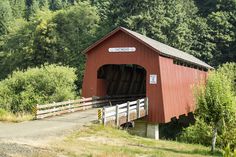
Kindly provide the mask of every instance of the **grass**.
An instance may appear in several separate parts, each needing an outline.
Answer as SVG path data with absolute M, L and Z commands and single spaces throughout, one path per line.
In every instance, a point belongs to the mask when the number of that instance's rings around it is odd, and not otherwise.
M 221 156 L 221 154 L 218 150 L 215 155 L 211 155 L 210 148 L 199 145 L 181 143 L 173 141 L 168 141 L 160 140 L 158 141 L 154 140 L 131 135 L 124 130 L 120 130 L 110 127 L 106 127 L 99 125 L 94 125 L 85 127 L 81 130 L 75 132 L 69 136 L 62 140 L 53 143 L 50 149 L 54 151 L 58 156 L 58 153 L 65 156 L 74 157 L 78 156 L 91 157 L 131 157 L 135 156 L 152 157 L 172 157 L 198 157 L 217 156 Z
M 10 112 L 8 112 L 2 109 L 0 109 L 0 121 L 5 122 L 16 122 L 14 123 L 19 122 L 31 120 L 33 119 L 33 115 L 25 113 L 20 113 L 14 114 Z

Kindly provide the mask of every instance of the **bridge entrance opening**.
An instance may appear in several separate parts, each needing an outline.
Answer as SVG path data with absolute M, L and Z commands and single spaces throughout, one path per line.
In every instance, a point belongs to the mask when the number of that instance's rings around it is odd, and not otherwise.
M 116 65 L 111 64 L 107 65 L 104 65 L 98 69 L 97 74 L 97 81 L 98 79 L 97 86 L 97 92 L 99 95 L 115 97 L 113 96 L 121 96 L 140 97 L 145 97 L 146 95 L 146 70 L 142 67 L 138 65 L 132 64 L 126 64 Z

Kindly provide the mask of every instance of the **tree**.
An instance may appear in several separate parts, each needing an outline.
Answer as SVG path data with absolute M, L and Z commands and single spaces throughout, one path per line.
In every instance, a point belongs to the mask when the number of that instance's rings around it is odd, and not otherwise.
M 51 0 L 50 3 L 50 9 L 53 10 L 58 10 L 63 8 L 63 4 L 62 0 Z
M 77 0 L 49 0 L 50 9 L 53 10 L 59 10 L 78 3 L 77 2 Z M 78 1 L 78 2 L 82 2 L 86 1 L 85 2 L 89 0 L 83 0 L 81 1 L 82 0 Z
M 214 56 L 212 52 L 214 52 L 215 44 L 209 42 L 209 27 L 205 18 L 200 17 L 196 17 L 195 19 L 190 21 L 190 24 L 192 32 L 192 40 L 190 49 L 188 52 L 194 56 L 205 61 L 205 62 L 210 63 L 214 60 Z
M 235 114 L 232 107 L 235 102 L 233 94 L 231 87 L 231 83 L 227 77 L 223 74 L 218 72 L 211 72 L 208 77 L 206 84 L 206 86 L 204 87 L 199 88 L 198 93 L 196 98 L 197 102 L 197 108 L 196 112 L 199 117 L 205 121 L 208 125 L 212 126 L 213 129 L 212 134 L 212 146 L 211 151 L 213 152 L 215 151 L 215 147 L 218 130 L 219 132 L 227 123 L 231 123 L 231 121 L 235 119 Z
M 204 19 L 205 19 L 207 24 L 207 28 L 200 41 L 205 45 L 201 51 L 205 51 L 207 54 L 211 54 L 212 58 L 210 62 L 213 66 L 217 66 L 223 63 L 228 62 L 236 62 L 236 55 L 235 51 L 236 39 L 236 0 L 207 0 L 203 2 L 203 1 L 199 0 L 195 0 L 199 10 L 198 15 Z
M 30 20 L 30 18 L 36 14 L 39 9 L 39 1 L 35 0 L 26 0 L 26 19 L 29 20 Z
M 10 8 L 10 4 L 8 0 L 1 0 L 0 3 L 0 36 L 8 33 L 9 29 L 9 25 L 11 20 L 13 20 L 12 11 L 11 6 Z
M 5 37 L 3 41 L 2 50 L 2 62 L 0 74 L 1 79 L 5 78 L 5 77 L 13 71 L 17 69 L 23 70 L 28 68 L 34 66 L 33 61 L 32 63 L 33 57 L 32 59 L 33 49 L 34 31 L 36 28 L 38 22 L 34 22 L 30 23 L 26 23 L 24 26 L 14 33 L 12 33 Z
M 91 6 L 87 3 L 78 3 L 77 5 L 70 8 L 71 9 L 56 11 L 58 12 L 44 11 L 38 11 L 36 15 L 26 24 L 19 30 L 14 33 L 10 34 L 5 38 L 4 43 L 2 47 L 2 54 L 0 54 L 0 61 L 2 65 L 0 68 L 0 77 L 5 78 L 8 74 L 17 69 L 23 70 L 29 67 L 33 67 L 41 65 L 45 63 L 58 63 L 71 66 L 77 68 L 77 73 L 79 77 L 77 84 L 79 89 L 82 85 L 83 69 L 84 69 L 85 57 L 81 52 L 95 40 L 99 21 L 99 17 L 97 14 L 96 8 Z
M 25 0 L 9 0 L 12 11 L 13 16 L 16 18 L 21 18 L 25 17 L 25 13 L 26 5 Z
M 69 9 L 65 11 L 60 11 L 57 15 L 52 18 L 52 20 L 49 24 L 55 23 L 56 25 L 55 29 L 56 33 L 57 46 L 56 47 L 58 55 L 57 58 L 57 62 L 60 62 L 64 64 L 72 66 L 77 68 L 78 80 L 77 86 L 80 88 L 82 84 L 83 73 L 84 69 L 85 57 L 81 52 L 87 47 L 95 41 L 97 37 L 97 33 L 98 25 L 100 21 L 96 8 L 87 3 L 78 3 L 78 5 L 74 6 Z
M 203 0 L 205 1 L 199 0 L 195 0 L 196 5 L 199 9 L 199 14 L 204 17 L 206 17 L 210 14 L 214 12 L 221 11 L 226 11 L 228 12 L 235 11 L 236 7 L 236 1 L 234 0 Z
M 211 14 L 207 17 L 207 21 L 209 28 L 209 35 L 210 39 L 209 40 L 214 46 L 213 52 L 214 58 L 213 65 L 218 65 L 227 62 L 236 62 L 236 52 L 235 48 L 236 42 L 236 10 L 234 13 L 224 12 L 220 11 L 222 12 L 215 12 Z
M 49 4 L 48 0 L 39 0 L 39 6 L 40 10 L 48 10 L 49 8 Z

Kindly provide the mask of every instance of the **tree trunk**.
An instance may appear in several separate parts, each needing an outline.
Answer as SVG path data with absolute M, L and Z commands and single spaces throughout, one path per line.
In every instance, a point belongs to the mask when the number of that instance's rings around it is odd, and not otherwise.
M 213 130 L 212 143 L 211 152 L 214 153 L 215 149 L 216 140 L 217 136 L 217 127 L 214 127 Z

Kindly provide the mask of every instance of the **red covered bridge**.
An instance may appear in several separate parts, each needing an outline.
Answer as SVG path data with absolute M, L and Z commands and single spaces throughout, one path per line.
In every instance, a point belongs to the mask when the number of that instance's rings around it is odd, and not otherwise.
M 85 51 L 87 58 L 82 93 L 83 97 L 100 96 L 134 95 L 143 95 L 149 98 L 149 107 L 148 122 L 154 124 L 170 122 L 171 118 L 186 114 L 194 110 L 193 88 L 194 84 L 206 79 L 207 71 L 213 68 L 202 61 L 191 55 L 179 50 L 132 31 L 122 27 L 119 27 L 89 47 Z

